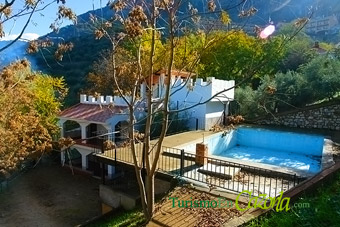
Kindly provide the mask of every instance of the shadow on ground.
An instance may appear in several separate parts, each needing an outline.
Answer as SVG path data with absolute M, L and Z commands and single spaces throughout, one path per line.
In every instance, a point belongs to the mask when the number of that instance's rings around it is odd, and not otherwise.
M 100 215 L 101 209 L 99 199 L 99 180 L 93 178 L 88 176 L 76 175 L 72 175 L 70 169 L 63 168 L 57 163 L 49 160 L 45 160 L 34 168 L 22 174 L 9 183 L 9 188 L 0 194 L 0 226 L 74 226 L 80 224 L 93 217 Z

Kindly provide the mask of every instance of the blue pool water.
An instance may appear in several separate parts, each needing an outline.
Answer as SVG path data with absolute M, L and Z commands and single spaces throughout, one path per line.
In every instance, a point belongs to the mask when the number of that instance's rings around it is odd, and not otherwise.
M 209 153 L 214 155 L 237 159 L 280 166 L 304 172 L 315 173 L 319 172 L 321 167 L 321 161 L 324 143 L 324 139 L 322 136 L 296 133 L 283 131 L 278 131 L 258 128 L 244 127 L 240 127 L 230 132 L 224 136 L 218 134 L 208 138 L 204 143 L 208 143 Z

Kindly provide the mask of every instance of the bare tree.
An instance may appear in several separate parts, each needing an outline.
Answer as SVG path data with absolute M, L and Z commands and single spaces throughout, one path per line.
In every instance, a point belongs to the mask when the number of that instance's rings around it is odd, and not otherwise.
M 177 88 L 170 86 L 174 67 L 174 56 L 178 37 L 187 30 L 191 32 L 200 32 L 196 25 L 202 15 L 213 15 L 224 24 L 230 23 L 230 19 L 226 10 L 241 7 L 240 17 L 249 17 L 256 13 L 256 9 L 252 7 L 244 8 L 245 0 L 229 2 L 227 9 L 223 9 L 213 0 L 207 2 L 206 12 L 199 12 L 190 2 L 181 0 L 145 0 L 138 1 L 118 0 L 109 1 L 108 5 L 114 12 L 114 17 L 110 20 L 103 21 L 94 16 L 91 16 L 97 40 L 105 36 L 111 41 L 112 47 L 111 63 L 112 67 L 112 78 L 119 95 L 124 99 L 128 106 L 129 114 L 129 138 L 137 182 L 139 187 L 142 206 L 147 221 L 151 220 L 154 212 L 154 179 L 162 149 L 162 145 L 169 126 L 169 117 L 171 113 L 176 113 L 187 110 L 206 103 L 234 87 L 219 92 L 208 100 L 203 100 L 191 106 L 175 110 L 169 108 L 171 95 L 177 92 L 184 87 Z M 135 58 L 134 62 L 133 85 L 128 93 L 130 98 L 125 97 L 126 90 L 120 86 L 119 80 L 122 64 L 117 65 L 117 60 L 115 54 L 121 43 L 127 41 L 133 45 Z M 157 103 L 153 102 L 154 92 L 153 88 L 155 68 L 157 48 L 156 42 L 160 39 L 161 33 L 166 34 L 167 44 L 164 56 L 166 64 L 165 93 Z M 147 106 L 146 125 L 143 143 L 145 147 L 144 157 L 137 156 L 135 125 L 138 120 L 135 116 L 136 103 L 140 101 L 139 88 L 141 83 L 147 83 L 147 92 L 145 100 Z M 218 40 L 212 36 L 208 36 L 208 31 L 204 42 L 199 52 L 184 68 L 193 70 L 199 62 L 202 53 Z M 162 126 L 160 135 L 156 144 L 151 144 L 151 128 L 155 115 L 162 113 Z M 270 59 L 261 59 L 260 63 L 253 64 L 253 59 L 249 59 L 250 69 L 246 72 L 243 80 L 238 83 L 235 87 L 252 78 Z M 146 52 L 143 47 L 145 40 L 141 39 L 144 33 L 148 33 L 149 47 Z M 309 18 L 300 20 L 297 24 L 296 34 L 307 22 Z M 145 160 L 146 175 L 144 183 L 142 176 L 142 159 Z M 124 27 L 124 33 L 114 33 L 115 27 Z M 287 36 L 281 44 L 281 49 L 292 38 Z M 185 13 L 181 12 L 183 4 L 187 4 Z M 186 85 L 193 74 L 191 73 L 183 85 Z

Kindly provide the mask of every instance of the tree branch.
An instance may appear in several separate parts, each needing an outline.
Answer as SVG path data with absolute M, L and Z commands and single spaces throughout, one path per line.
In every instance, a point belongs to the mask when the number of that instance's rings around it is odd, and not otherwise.
M 30 14 L 30 15 L 20 34 L 13 40 L 8 44 L 1 48 L 0 47 L 0 52 L 1 52 L 13 45 L 13 44 L 21 38 L 25 31 L 27 27 L 30 22 L 33 15 L 37 6 L 40 2 L 42 0 L 38 0 L 34 6 L 31 13 Z M 14 3 L 14 0 L 13 1 Z

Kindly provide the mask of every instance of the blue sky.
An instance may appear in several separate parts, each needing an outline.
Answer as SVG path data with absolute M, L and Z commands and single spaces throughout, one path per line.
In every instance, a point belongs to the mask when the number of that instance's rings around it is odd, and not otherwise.
M 43 11 L 36 13 L 33 17 L 31 22 L 25 31 L 25 33 L 29 33 L 26 37 L 34 36 L 34 34 L 43 35 L 50 32 L 49 26 L 52 24 L 56 17 L 56 13 L 58 8 L 58 4 L 54 3 Z M 99 3 L 102 2 L 102 6 L 106 6 L 107 0 L 66 0 L 66 6 L 72 8 L 75 13 L 79 15 L 95 8 L 95 9 L 100 8 L 101 4 Z M 21 18 L 16 21 L 10 21 L 5 24 L 5 31 L 8 38 L 13 37 L 21 32 L 21 30 L 27 19 L 27 17 Z M 22 7 L 22 2 L 24 1 L 19 0 L 17 4 L 13 8 L 13 12 L 15 12 Z M 70 23 L 66 21 L 65 26 Z M 50 1 L 45 0 L 46 3 Z

